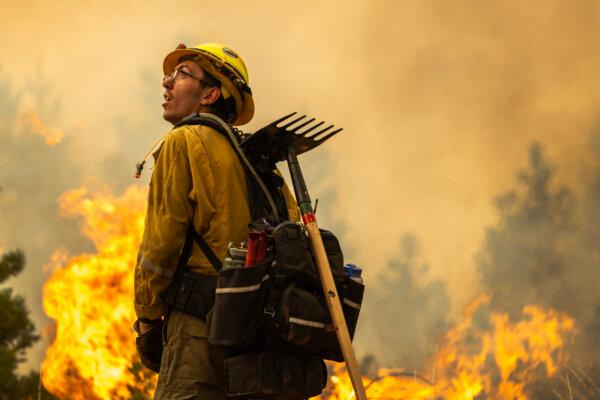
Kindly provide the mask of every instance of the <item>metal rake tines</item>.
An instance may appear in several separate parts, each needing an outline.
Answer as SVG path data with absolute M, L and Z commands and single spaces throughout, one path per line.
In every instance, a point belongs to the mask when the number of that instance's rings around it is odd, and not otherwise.
M 243 149 L 253 156 L 261 155 L 266 156 L 271 160 L 276 162 L 285 160 L 287 148 L 291 145 L 295 147 L 297 156 L 318 146 L 342 130 L 342 128 L 334 129 L 333 125 L 322 128 L 325 123 L 322 121 L 315 123 L 315 118 L 308 118 L 304 115 L 298 117 L 296 111 L 280 118 L 258 130 L 240 144 Z
M 300 130 L 315 121 L 315 118 L 308 119 L 297 125 L 296 124 L 306 118 L 305 114 L 288 122 L 281 126 L 277 126 L 298 113 L 294 112 L 287 115 L 272 123 L 271 126 L 284 130 L 288 133 L 321 143 L 343 130 L 343 128 L 340 128 L 330 131 L 334 126 L 330 125 L 310 135 L 307 135 L 324 124 L 323 120 L 303 130 Z

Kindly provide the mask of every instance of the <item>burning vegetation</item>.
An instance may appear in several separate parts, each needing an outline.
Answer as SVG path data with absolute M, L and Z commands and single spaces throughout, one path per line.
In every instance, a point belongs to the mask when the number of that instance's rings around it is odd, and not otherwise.
M 575 317 L 577 310 L 560 307 L 561 303 L 544 301 L 543 289 L 530 280 L 528 293 L 517 292 L 510 296 L 511 286 L 498 288 L 491 280 L 503 278 L 498 249 L 503 235 L 512 240 L 523 224 L 511 225 L 511 221 L 521 221 L 523 215 L 538 215 L 540 211 L 528 213 L 526 206 L 543 206 L 534 199 L 544 198 L 564 211 L 564 190 L 550 191 L 551 170 L 537 146 L 531 152 L 531 171 L 523 174 L 521 180 L 527 187 L 519 208 L 516 194 L 511 195 L 513 212 L 503 208 L 506 221 L 499 228 L 490 230 L 480 263 L 488 293 L 473 301 L 466 309 L 462 320 L 436 340 L 435 349 L 415 371 L 404 369 L 380 369 L 363 377 L 369 399 L 500 399 L 573 398 L 573 392 L 590 399 L 598 395 L 593 380 L 585 371 L 593 370 L 593 364 L 581 364 L 593 359 L 574 352 L 590 340 L 588 319 L 582 325 Z M 67 192 L 60 199 L 63 215 L 84 217 L 83 233 L 94 243 L 96 252 L 70 257 L 59 251 L 53 258 L 53 274 L 44 287 L 44 304 L 47 314 L 56 321 L 54 340 L 47 352 L 42 371 L 43 383 L 48 390 L 62 399 L 118 399 L 151 397 L 156 377 L 141 367 L 136 354 L 131 326 L 135 318 L 132 305 L 132 275 L 136 252 L 143 228 L 145 197 L 142 190 L 132 187 L 120 198 L 103 195 L 89 196 L 84 189 Z M 330 364 L 331 378 L 322 398 L 340 400 L 353 398 L 352 386 L 342 364 Z M 545 253 L 548 240 L 541 243 L 534 241 Z M 529 264 L 522 262 L 520 267 L 527 270 Z M 551 276 L 541 275 L 539 283 Z M 506 208 L 506 200 L 498 200 Z M 522 272 L 519 279 L 529 276 Z M 399 350 L 404 345 L 398 340 Z M 572 361 L 575 354 L 580 360 Z
M 44 287 L 44 307 L 47 315 L 56 321 L 54 338 L 42 366 L 42 380 L 48 390 L 62 399 L 129 399 L 136 393 L 150 394 L 154 380 L 149 373 L 144 376 L 137 358 L 132 329 L 135 315 L 132 305 L 133 282 L 132 269 L 143 230 L 145 194 L 140 189 L 132 187 L 120 198 L 98 195 L 89 198 L 84 188 L 65 193 L 60 200 L 61 212 L 66 216 L 80 216 L 84 218 L 83 232 L 93 243 L 97 252 L 93 254 L 83 254 L 69 258 L 60 251 L 53 256 L 54 272 Z
M 529 306 L 524 309 L 520 322 L 511 322 L 506 313 L 489 311 L 489 296 L 482 296 L 467 307 L 463 321 L 444 336 L 439 349 L 431 361 L 429 378 L 401 370 L 381 369 L 375 379 L 365 379 L 367 394 L 371 399 L 441 399 L 452 400 L 475 399 L 528 399 L 527 388 L 537 382 L 553 377 L 566 360 L 565 343 L 571 336 L 575 322 L 566 315 Z M 329 394 L 325 394 L 324 398 L 340 400 L 352 398 L 352 386 L 341 368 L 337 367 L 331 379 L 332 385 Z

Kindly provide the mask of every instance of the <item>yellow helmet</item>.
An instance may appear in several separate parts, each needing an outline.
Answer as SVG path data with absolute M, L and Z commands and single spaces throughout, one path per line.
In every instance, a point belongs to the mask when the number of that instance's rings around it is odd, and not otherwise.
M 239 55 L 228 47 L 218 43 L 206 43 L 189 48 L 184 45 L 180 44 L 177 49 L 166 56 L 163 63 L 163 72 L 166 74 L 172 72 L 179 63 L 182 57 L 193 55 L 197 56 L 194 60 L 201 67 L 221 83 L 221 90 L 223 98 L 228 99 L 231 95 L 234 98 L 236 107 L 236 115 L 232 125 L 244 125 L 252 119 L 254 112 L 254 106 L 251 89 L 248 85 L 248 73 L 244 62 Z

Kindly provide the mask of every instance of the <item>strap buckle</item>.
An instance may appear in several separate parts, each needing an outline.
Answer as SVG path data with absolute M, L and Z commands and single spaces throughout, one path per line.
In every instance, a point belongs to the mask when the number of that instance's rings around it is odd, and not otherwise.
M 273 318 L 275 314 L 275 310 L 271 309 L 268 309 L 266 306 L 263 311 L 263 313 L 269 317 L 269 318 Z

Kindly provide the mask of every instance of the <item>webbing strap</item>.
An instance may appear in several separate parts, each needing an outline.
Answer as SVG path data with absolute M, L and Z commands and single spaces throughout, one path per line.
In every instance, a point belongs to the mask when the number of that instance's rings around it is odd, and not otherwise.
M 171 283 L 164 296 L 166 303 L 170 305 L 174 304 L 180 292 L 180 288 L 183 283 L 184 275 L 187 269 L 187 264 L 192 252 L 192 245 L 195 241 L 203 253 L 218 273 L 221 269 L 222 265 L 219 259 L 207 243 L 195 230 L 192 223 L 190 223 L 185 241 L 177 267 Z
M 191 255 L 192 246 L 193 242 L 193 237 L 191 233 L 194 229 L 192 225 L 190 224 L 184 245 L 181 252 L 180 258 L 178 262 L 177 267 L 170 284 L 163 298 L 168 305 L 172 305 L 174 302 L 178 292 L 178 284 L 181 280 L 183 275 L 187 268 L 187 263 Z
M 222 264 L 220 260 L 203 237 L 198 234 L 192 226 L 191 233 L 196 243 L 200 248 L 203 253 L 209 261 L 213 267 L 218 272 L 222 269 Z
M 237 130 L 233 129 L 218 117 L 211 114 L 196 114 L 185 119 L 179 122 L 175 127 L 186 125 L 204 125 L 210 127 L 224 136 L 235 151 L 245 172 L 249 201 L 249 208 L 251 212 L 252 221 L 264 218 L 273 219 L 270 222 L 276 225 L 283 219 L 287 219 L 287 207 L 283 192 L 280 187 L 275 184 L 278 182 L 269 182 L 272 188 L 267 187 L 264 174 L 269 173 L 274 175 L 273 170 L 276 165 L 268 166 L 253 165 L 256 161 L 250 162 L 239 145 L 241 138 Z M 275 203 L 274 196 L 282 198 L 277 200 L 279 204 Z M 268 170 L 262 171 L 265 167 Z

